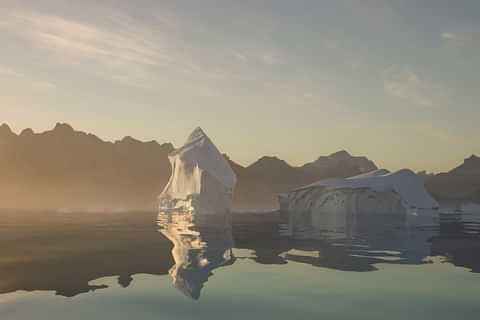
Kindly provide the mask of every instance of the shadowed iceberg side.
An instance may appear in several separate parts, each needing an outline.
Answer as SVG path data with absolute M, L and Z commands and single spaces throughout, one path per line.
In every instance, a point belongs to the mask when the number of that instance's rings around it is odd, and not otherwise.
M 177 212 L 183 212 L 203 214 L 225 213 L 230 211 L 234 189 L 237 181 L 236 176 L 229 164 L 209 138 L 200 127 L 192 132 L 184 145 L 170 154 L 169 158 L 172 168 L 172 174 L 168 183 L 159 197 L 159 205 L 160 211 L 166 211 L 173 210 Z
M 161 233 L 173 243 L 172 256 L 176 264 L 170 269 L 169 273 L 172 278 L 173 285 L 185 295 L 195 300 L 200 298 L 201 291 L 204 285 L 213 274 L 212 271 L 217 268 L 233 264 L 235 261 L 232 251 L 234 243 L 232 233 L 231 215 L 227 214 L 220 214 L 198 215 L 192 214 L 170 212 L 159 214 L 158 221 Z

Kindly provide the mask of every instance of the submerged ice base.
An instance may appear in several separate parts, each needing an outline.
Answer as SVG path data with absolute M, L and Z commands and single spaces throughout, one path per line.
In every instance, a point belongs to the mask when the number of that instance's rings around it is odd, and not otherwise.
M 172 168 L 172 173 L 169 181 L 159 198 L 159 209 L 162 211 L 171 211 L 201 214 L 211 214 L 229 212 L 232 201 L 233 193 L 236 183 L 236 178 L 235 174 L 228 163 L 223 156 L 201 128 L 197 128 L 191 134 L 184 145 L 170 154 L 169 158 Z

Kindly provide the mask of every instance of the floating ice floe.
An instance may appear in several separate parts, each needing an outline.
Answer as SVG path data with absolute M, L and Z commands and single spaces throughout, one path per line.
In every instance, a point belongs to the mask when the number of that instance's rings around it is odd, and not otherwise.
M 170 154 L 169 158 L 172 168 L 172 173 L 168 183 L 159 197 L 159 207 L 161 211 L 167 211 L 172 210 L 200 214 L 212 214 L 216 213 L 229 212 L 236 183 L 236 176 L 229 164 L 209 138 L 200 127 L 192 132 L 183 146 Z

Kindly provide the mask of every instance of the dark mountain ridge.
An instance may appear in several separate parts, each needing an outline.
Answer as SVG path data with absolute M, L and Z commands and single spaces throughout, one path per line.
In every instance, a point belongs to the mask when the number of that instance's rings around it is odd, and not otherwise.
M 0 207 L 17 208 L 47 208 L 76 207 L 83 208 L 87 205 L 93 208 L 152 207 L 155 203 L 155 199 L 170 176 L 170 166 L 167 155 L 174 149 L 170 143 L 160 145 L 156 141 L 142 142 L 129 137 L 113 142 L 105 142 L 94 135 L 74 130 L 70 125 L 58 123 L 53 130 L 35 134 L 31 129 L 25 129 L 17 136 L 4 124 L 0 130 L 0 184 Z
M 238 192 L 236 193 L 236 197 L 242 197 L 242 201 L 235 202 L 237 206 L 242 208 L 245 203 L 249 208 L 253 203 L 256 208 L 275 208 L 278 204 L 277 199 L 277 195 L 324 178 L 337 177 L 347 177 L 378 169 L 376 165 L 365 157 L 354 157 L 345 151 L 341 151 L 328 156 L 324 156 L 320 157 L 315 161 L 299 167 L 295 167 L 290 165 L 285 161 L 273 156 L 264 156 L 249 166 L 236 173 L 239 178 Z
M 69 124 L 59 123 L 52 130 L 37 133 L 27 128 L 17 135 L 4 123 L 0 128 L 0 208 L 33 209 L 54 209 L 63 208 L 105 210 L 117 208 L 132 209 L 156 209 L 156 199 L 169 179 L 171 170 L 167 155 L 175 149 L 171 143 L 160 144 L 155 141 L 143 142 L 127 136 L 120 140 L 112 142 L 105 141 L 94 135 L 74 130 Z M 292 166 L 283 160 L 272 156 L 265 156 L 245 168 L 224 155 L 239 178 L 234 198 L 234 208 L 239 209 L 266 209 L 277 208 L 277 194 L 326 178 L 351 176 L 378 169 L 374 162 L 365 157 L 353 156 L 343 150 L 298 167 Z M 465 160 L 464 164 L 447 173 L 429 177 L 426 187 L 438 198 L 480 198 L 480 158 L 473 156 Z
M 441 173 L 434 176 L 427 180 L 426 185 L 427 189 L 437 198 L 442 199 L 476 201 L 480 201 L 480 157 L 474 155 L 464 160 L 463 164 L 446 173 Z

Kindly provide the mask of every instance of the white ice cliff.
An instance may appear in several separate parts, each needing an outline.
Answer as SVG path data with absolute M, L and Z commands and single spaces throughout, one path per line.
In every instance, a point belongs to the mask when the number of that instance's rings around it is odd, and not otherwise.
M 200 214 L 208 214 L 228 212 L 230 210 L 233 194 L 237 179 L 235 174 L 229 164 L 209 138 L 200 127 L 192 132 L 183 146 L 170 154 L 169 158 L 172 168 L 172 173 L 169 181 L 159 197 L 159 206 L 161 211 L 165 211 L 172 210 Z

